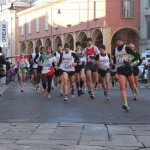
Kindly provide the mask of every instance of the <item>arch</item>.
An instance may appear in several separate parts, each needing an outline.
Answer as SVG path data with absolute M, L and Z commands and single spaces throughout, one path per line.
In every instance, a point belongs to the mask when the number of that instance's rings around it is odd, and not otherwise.
M 122 35 L 124 42 L 125 43 L 127 44 L 132 43 L 134 44 L 137 51 L 139 50 L 140 33 L 139 32 L 137 29 L 130 27 L 123 27 L 119 29 L 114 32 L 111 39 L 111 47 L 113 50 L 116 46 L 115 39 L 117 35 Z
M 93 42 L 96 46 L 100 46 L 98 45 L 103 44 L 103 37 L 102 33 L 100 29 L 95 29 L 92 35 Z
M 20 47 L 20 52 L 24 52 L 25 54 L 26 50 L 26 47 L 25 42 L 21 42 Z
M 44 47 L 45 46 L 46 47 L 47 46 L 51 46 L 51 42 L 50 38 L 46 38 L 45 43 Z
M 77 40 L 78 38 L 78 42 L 79 41 L 83 44 L 81 45 L 83 49 L 84 48 L 87 46 L 87 36 L 86 32 L 82 31 L 79 33 Z
M 33 52 L 33 43 L 34 42 L 30 41 L 29 40 L 28 45 L 27 53 L 30 54 Z
M 65 43 L 69 43 L 70 45 L 70 49 L 73 50 L 74 50 L 74 40 L 72 34 L 68 34 L 65 39 Z
M 62 41 L 60 36 L 56 36 L 55 40 L 54 41 L 54 49 L 57 49 L 57 45 L 60 44 L 62 44 Z
M 36 47 L 40 48 L 38 47 L 42 46 L 42 43 L 40 39 L 39 38 L 36 42 Z

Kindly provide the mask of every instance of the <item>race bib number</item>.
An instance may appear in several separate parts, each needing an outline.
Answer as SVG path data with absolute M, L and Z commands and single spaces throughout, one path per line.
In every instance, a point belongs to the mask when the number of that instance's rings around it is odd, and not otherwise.
M 65 66 L 66 69 L 71 69 L 72 67 L 71 63 L 67 63 L 66 61 Z
M 109 63 L 105 62 L 101 62 L 100 66 L 99 67 L 103 70 L 107 70 L 109 67 Z
M 116 63 L 120 66 L 124 65 L 124 61 L 128 61 L 128 59 L 127 55 L 120 55 L 122 56 L 117 56 L 116 59 Z

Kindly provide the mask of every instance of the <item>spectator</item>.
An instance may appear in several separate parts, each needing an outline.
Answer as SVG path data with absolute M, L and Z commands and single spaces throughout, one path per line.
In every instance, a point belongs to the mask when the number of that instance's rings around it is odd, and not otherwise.
M 4 76 L 2 74 L 4 73 L 3 64 L 6 64 L 6 60 L 5 57 L 2 52 L 2 48 L 0 46 L 0 85 L 1 83 L 1 78 Z
M 8 58 L 6 58 L 6 85 L 8 85 L 10 81 L 10 62 Z

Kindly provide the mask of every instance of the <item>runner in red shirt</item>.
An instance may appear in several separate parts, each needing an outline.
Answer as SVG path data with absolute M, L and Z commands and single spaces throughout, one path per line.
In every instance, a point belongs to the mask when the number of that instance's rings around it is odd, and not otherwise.
M 100 52 L 98 48 L 96 46 L 92 45 L 92 38 L 88 38 L 87 41 L 87 47 L 85 49 L 86 61 L 87 61 L 85 66 L 86 78 L 87 84 L 89 91 L 90 97 L 91 99 L 95 99 L 94 93 L 93 90 L 93 83 L 96 83 L 98 80 L 98 66 L 95 60 L 96 54 L 97 56 Z

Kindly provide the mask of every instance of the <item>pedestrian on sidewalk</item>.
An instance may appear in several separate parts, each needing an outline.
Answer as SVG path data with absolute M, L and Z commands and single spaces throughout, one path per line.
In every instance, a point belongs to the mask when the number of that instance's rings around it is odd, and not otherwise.
M 6 84 L 7 86 L 10 82 L 10 71 L 11 65 L 10 67 L 10 62 L 9 58 L 6 58 Z
M 2 48 L 0 46 L 0 83 L 1 85 L 1 81 L 2 77 L 6 76 L 6 73 L 3 67 L 4 64 L 6 64 L 6 61 L 5 57 L 2 52 Z

